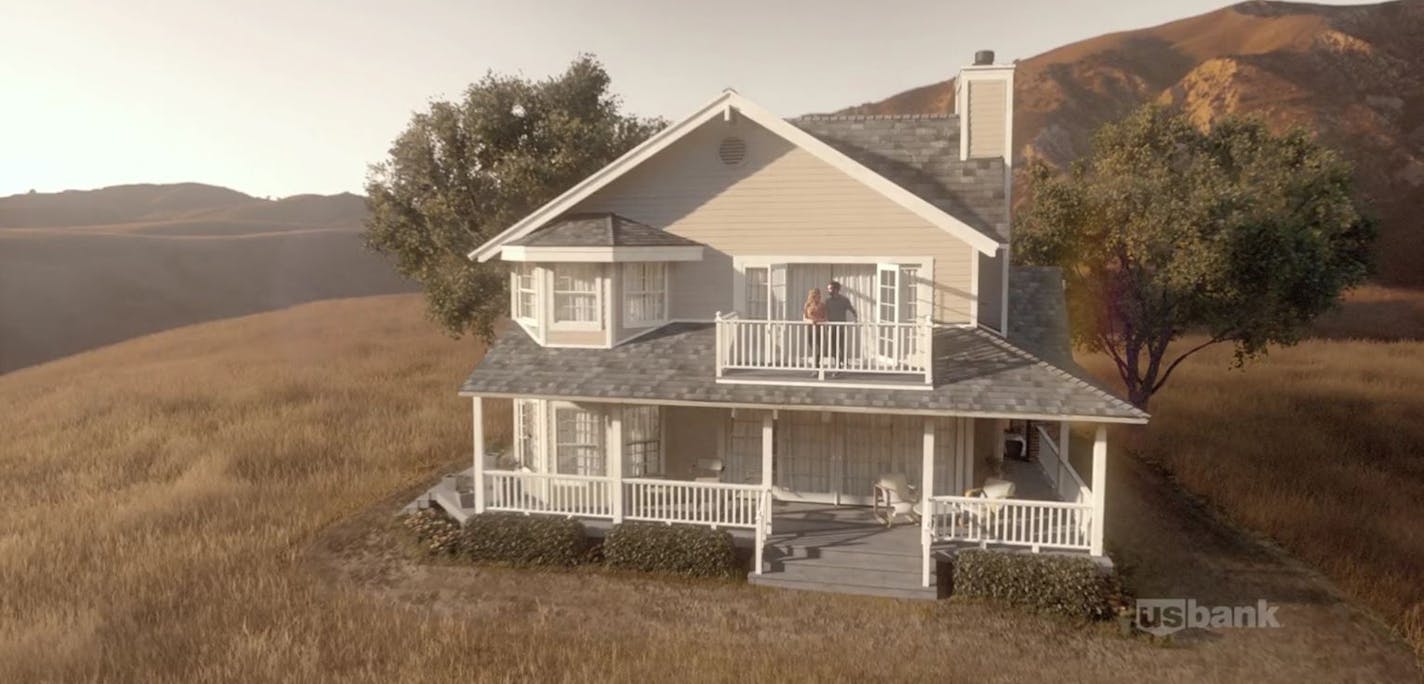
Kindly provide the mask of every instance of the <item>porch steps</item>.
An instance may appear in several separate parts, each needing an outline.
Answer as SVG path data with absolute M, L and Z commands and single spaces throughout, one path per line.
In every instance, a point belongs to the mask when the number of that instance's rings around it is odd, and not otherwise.
M 773 541 L 766 546 L 762 575 L 749 574 L 749 582 L 762 586 L 792 589 L 912 599 L 932 600 L 939 597 L 936 568 L 931 567 L 931 587 L 922 586 L 921 557 L 917 548 L 912 554 L 900 549 L 838 546 L 835 537 L 823 539 L 801 537 L 793 541 Z
M 463 523 L 468 517 L 473 508 L 473 495 L 468 492 L 460 492 L 457 485 L 458 473 L 443 476 L 438 483 L 401 509 L 401 514 L 408 514 L 435 507 L 442 509 L 459 523 Z

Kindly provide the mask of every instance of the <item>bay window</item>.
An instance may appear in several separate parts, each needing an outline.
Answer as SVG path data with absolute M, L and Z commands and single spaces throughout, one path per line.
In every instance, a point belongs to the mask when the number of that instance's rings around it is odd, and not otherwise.
M 594 329 L 599 327 L 601 320 L 600 315 L 598 266 L 591 264 L 559 264 L 553 268 L 553 322 L 575 328 Z
M 525 263 L 516 263 L 512 271 L 511 291 L 512 295 L 512 314 L 515 319 L 532 325 L 537 325 L 537 293 L 535 268 L 533 264 Z
M 647 263 L 627 263 L 623 265 L 623 302 L 624 324 L 630 327 L 642 327 L 664 323 L 667 319 L 666 304 L 667 277 L 665 264 L 653 262 Z

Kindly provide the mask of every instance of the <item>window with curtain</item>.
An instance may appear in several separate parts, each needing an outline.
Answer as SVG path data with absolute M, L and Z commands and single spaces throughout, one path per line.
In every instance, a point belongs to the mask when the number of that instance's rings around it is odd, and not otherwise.
M 554 322 L 559 323 L 583 323 L 596 324 L 600 323 L 597 268 L 591 264 L 558 264 L 554 269 L 553 301 L 554 305 Z
M 602 414 L 575 406 L 555 406 L 555 436 L 556 472 L 561 474 L 599 476 L 604 475 L 604 440 Z
M 899 320 L 903 322 L 917 322 L 921 316 L 919 309 L 918 291 L 919 279 L 919 266 L 901 266 L 899 270 L 899 284 L 900 288 L 899 297 L 900 315 Z
M 536 322 L 536 302 L 537 292 L 534 265 L 526 263 L 517 263 L 513 269 L 511 290 L 513 299 L 512 312 L 515 319 L 531 323 Z
M 514 423 L 516 428 L 515 441 L 515 447 L 516 467 L 520 466 L 527 467 L 533 470 L 539 470 L 538 456 L 540 429 L 537 401 L 520 399 L 514 402 L 515 419 Z
M 666 319 L 666 276 L 665 263 L 626 263 L 623 268 L 624 314 L 624 324 L 632 327 L 663 323 Z
M 624 458 L 624 477 L 633 478 L 664 475 L 662 460 L 659 408 L 655 406 L 636 406 L 623 408 L 622 429 L 624 440 L 623 452 Z
M 763 320 L 768 319 L 769 281 L 769 267 L 746 267 L 744 271 L 745 296 L 744 309 L 745 316 L 750 319 Z

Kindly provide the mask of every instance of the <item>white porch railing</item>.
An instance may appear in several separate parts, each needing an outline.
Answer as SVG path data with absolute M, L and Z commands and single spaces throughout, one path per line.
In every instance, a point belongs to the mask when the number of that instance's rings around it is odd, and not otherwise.
M 1057 439 L 1049 434 L 1042 425 L 1035 425 L 1039 438 L 1038 460 L 1041 468 L 1055 489 L 1059 500 L 1076 503 L 1091 503 L 1090 490 L 1070 462 L 1062 458 Z
M 756 535 L 755 572 L 761 575 L 763 548 L 771 530 L 772 500 L 770 489 L 762 486 L 706 482 L 568 475 L 518 471 L 484 470 L 482 474 L 486 485 L 485 510 L 621 520 L 705 525 L 715 528 L 744 528 L 754 530 Z M 613 494 L 621 485 L 621 508 Z
M 488 489 L 486 503 L 487 510 L 588 517 L 613 518 L 612 482 L 608 477 L 552 474 L 531 472 L 485 470 L 484 476 Z
M 761 494 L 765 490 L 759 485 L 747 485 L 648 479 L 624 479 L 623 518 L 630 520 L 676 523 L 689 523 L 719 527 L 756 528 L 758 524 Z
M 979 497 L 937 496 L 931 499 L 931 532 L 935 541 L 966 542 L 1030 547 L 1035 551 L 1042 549 L 1090 550 L 1092 509 L 1091 504 L 1013 499 L 991 499 Z
M 829 322 L 814 324 L 809 322 L 741 319 L 736 313 L 716 315 L 716 377 L 724 377 L 727 371 L 751 370 L 800 371 L 814 373 L 823 380 L 827 372 L 884 373 L 923 376 L 925 384 L 932 383 L 932 347 L 933 325 L 929 320 L 909 323 L 850 322 Z

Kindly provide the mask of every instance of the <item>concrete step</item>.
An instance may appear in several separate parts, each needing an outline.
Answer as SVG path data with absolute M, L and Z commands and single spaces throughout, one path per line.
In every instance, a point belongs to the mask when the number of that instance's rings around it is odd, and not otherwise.
M 756 585 L 784 589 L 874 596 L 903 599 L 932 600 L 939 598 L 937 588 L 918 586 L 890 586 L 864 585 L 841 582 L 821 582 L 794 578 L 781 573 L 750 575 L 749 582 Z

